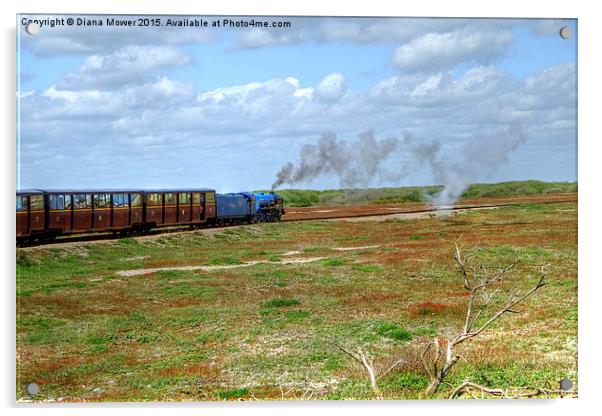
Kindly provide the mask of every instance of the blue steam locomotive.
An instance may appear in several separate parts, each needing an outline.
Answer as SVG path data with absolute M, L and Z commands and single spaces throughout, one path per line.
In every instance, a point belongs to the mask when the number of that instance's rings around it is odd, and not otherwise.
M 252 193 L 246 192 L 240 192 L 238 193 L 216 194 L 216 216 L 215 220 L 217 225 L 237 224 L 242 223 L 269 222 L 280 221 L 281 217 L 285 214 L 283 198 L 275 193 L 270 193 L 256 192 Z

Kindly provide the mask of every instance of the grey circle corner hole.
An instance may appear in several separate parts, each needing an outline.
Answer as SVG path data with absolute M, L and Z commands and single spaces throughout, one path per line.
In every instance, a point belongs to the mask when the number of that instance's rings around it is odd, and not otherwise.
M 561 380 L 560 381 L 560 389 L 564 391 L 568 391 L 572 389 L 573 385 L 573 382 L 569 379 L 565 378 Z
M 28 383 L 26 387 L 26 391 L 30 396 L 34 396 L 40 393 L 40 388 L 38 384 L 36 383 Z
M 26 32 L 30 35 L 35 35 L 39 30 L 39 26 L 38 24 L 34 22 L 31 22 L 27 24 L 25 28 Z
M 560 37 L 564 39 L 569 39 L 571 36 L 571 31 L 569 27 L 565 26 L 564 26 L 560 28 L 559 33 Z

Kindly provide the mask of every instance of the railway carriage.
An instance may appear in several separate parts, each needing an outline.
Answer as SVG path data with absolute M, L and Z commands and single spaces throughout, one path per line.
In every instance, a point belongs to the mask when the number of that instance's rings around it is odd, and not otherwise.
M 47 221 L 46 234 L 51 237 L 55 236 L 91 232 L 102 232 L 106 231 L 121 232 L 141 229 L 143 225 L 142 196 L 142 190 L 127 189 L 123 190 L 44 190 L 45 204 L 47 211 Z
M 44 202 L 44 192 L 39 190 L 22 190 L 16 194 L 16 236 L 18 241 L 38 237 L 42 237 L 45 231 L 46 221 Z
M 188 189 L 153 189 L 149 190 L 133 189 L 70 190 L 66 189 L 42 190 L 23 190 L 16 193 L 16 236 L 18 242 L 51 239 L 61 235 L 82 234 L 100 232 L 110 232 L 121 235 L 128 235 L 140 233 L 159 227 L 176 226 L 188 226 L 195 228 L 206 226 L 275 221 L 279 220 L 284 213 L 283 199 L 275 193 L 253 193 L 245 192 L 216 195 L 215 190 L 206 188 L 190 188 Z
M 144 222 L 146 228 L 183 225 L 200 226 L 208 222 L 214 221 L 215 215 L 215 193 L 214 189 L 198 188 L 190 189 L 168 189 L 146 190 L 143 192 L 144 208 L 145 215 Z

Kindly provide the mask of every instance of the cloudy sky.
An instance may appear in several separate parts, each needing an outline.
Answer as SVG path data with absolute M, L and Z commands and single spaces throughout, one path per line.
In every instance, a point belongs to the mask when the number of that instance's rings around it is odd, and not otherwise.
M 413 143 L 437 144 L 439 162 L 474 172 L 471 181 L 493 181 L 529 179 L 576 181 L 576 61 L 577 29 L 575 21 L 542 20 L 353 18 L 260 18 L 269 22 L 290 22 L 290 28 L 210 28 L 41 26 L 38 34 L 28 35 L 20 19 L 44 19 L 50 17 L 29 15 L 18 17 L 18 188 L 95 187 L 212 187 L 222 192 L 269 188 L 283 164 L 296 162 L 304 145 L 315 144 L 326 131 L 351 146 L 368 131 L 378 140 L 412 137 Z M 372 186 L 416 185 L 437 183 L 438 175 L 407 141 L 384 159 L 383 168 L 393 175 L 376 175 Z M 293 187 L 323 189 L 341 186 L 335 174 L 325 174 Z M 569 26 L 572 36 L 567 40 L 558 35 L 561 26 Z M 505 132 L 520 130 L 520 140 L 508 139 Z M 200 17 L 196 20 L 223 20 L 217 17 Z M 161 16 L 162 25 L 169 16 Z

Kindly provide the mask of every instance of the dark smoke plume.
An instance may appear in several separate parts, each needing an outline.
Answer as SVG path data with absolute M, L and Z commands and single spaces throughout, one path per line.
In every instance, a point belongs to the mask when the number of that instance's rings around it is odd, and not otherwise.
M 377 141 L 372 131 L 361 134 L 358 141 L 353 143 L 337 140 L 335 134 L 330 132 L 323 134 L 317 145 L 310 144 L 303 146 L 297 166 L 290 163 L 281 168 L 272 187 L 273 190 L 284 184 L 293 184 L 310 180 L 325 174 L 336 174 L 342 187 L 365 186 L 379 179 L 400 179 L 409 173 L 411 166 L 399 166 L 395 176 L 382 168 L 381 163 L 394 152 L 403 150 L 411 155 L 413 160 L 427 165 L 432 173 L 435 184 L 444 185 L 444 190 L 432 200 L 433 204 L 453 204 L 470 184 L 487 178 L 508 160 L 508 156 L 526 139 L 518 125 L 513 125 L 508 128 L 483 136 L 475 136 L 464 145 L 457 156 L 441 155 L 442 144 L 437 140 L 428 142 L 415 140 L 411 135 L 406 134 L 403 141 L 393 138 Z
M 375 139 L 373 131 L 369 131 L 360 135 L 358 141 L 350 143 L 338 139 L 334 133 L 328 132 L 323 133 L 317 145 L 311 144 L 304 145 L 301 151 L 299 160 L 296 166 L 289 162 L 276 174 L 277 178 L 272 186 L 273 190 L 284 184 L 294 184 L 305 181 L 311 180 L 321 175 L 330 174 L 336 174 L 342 187 L 365 186 L 387 175 L 382 169 L 381 164 L 398 146 L 398 140 L 394 138 L 379 140 Z

